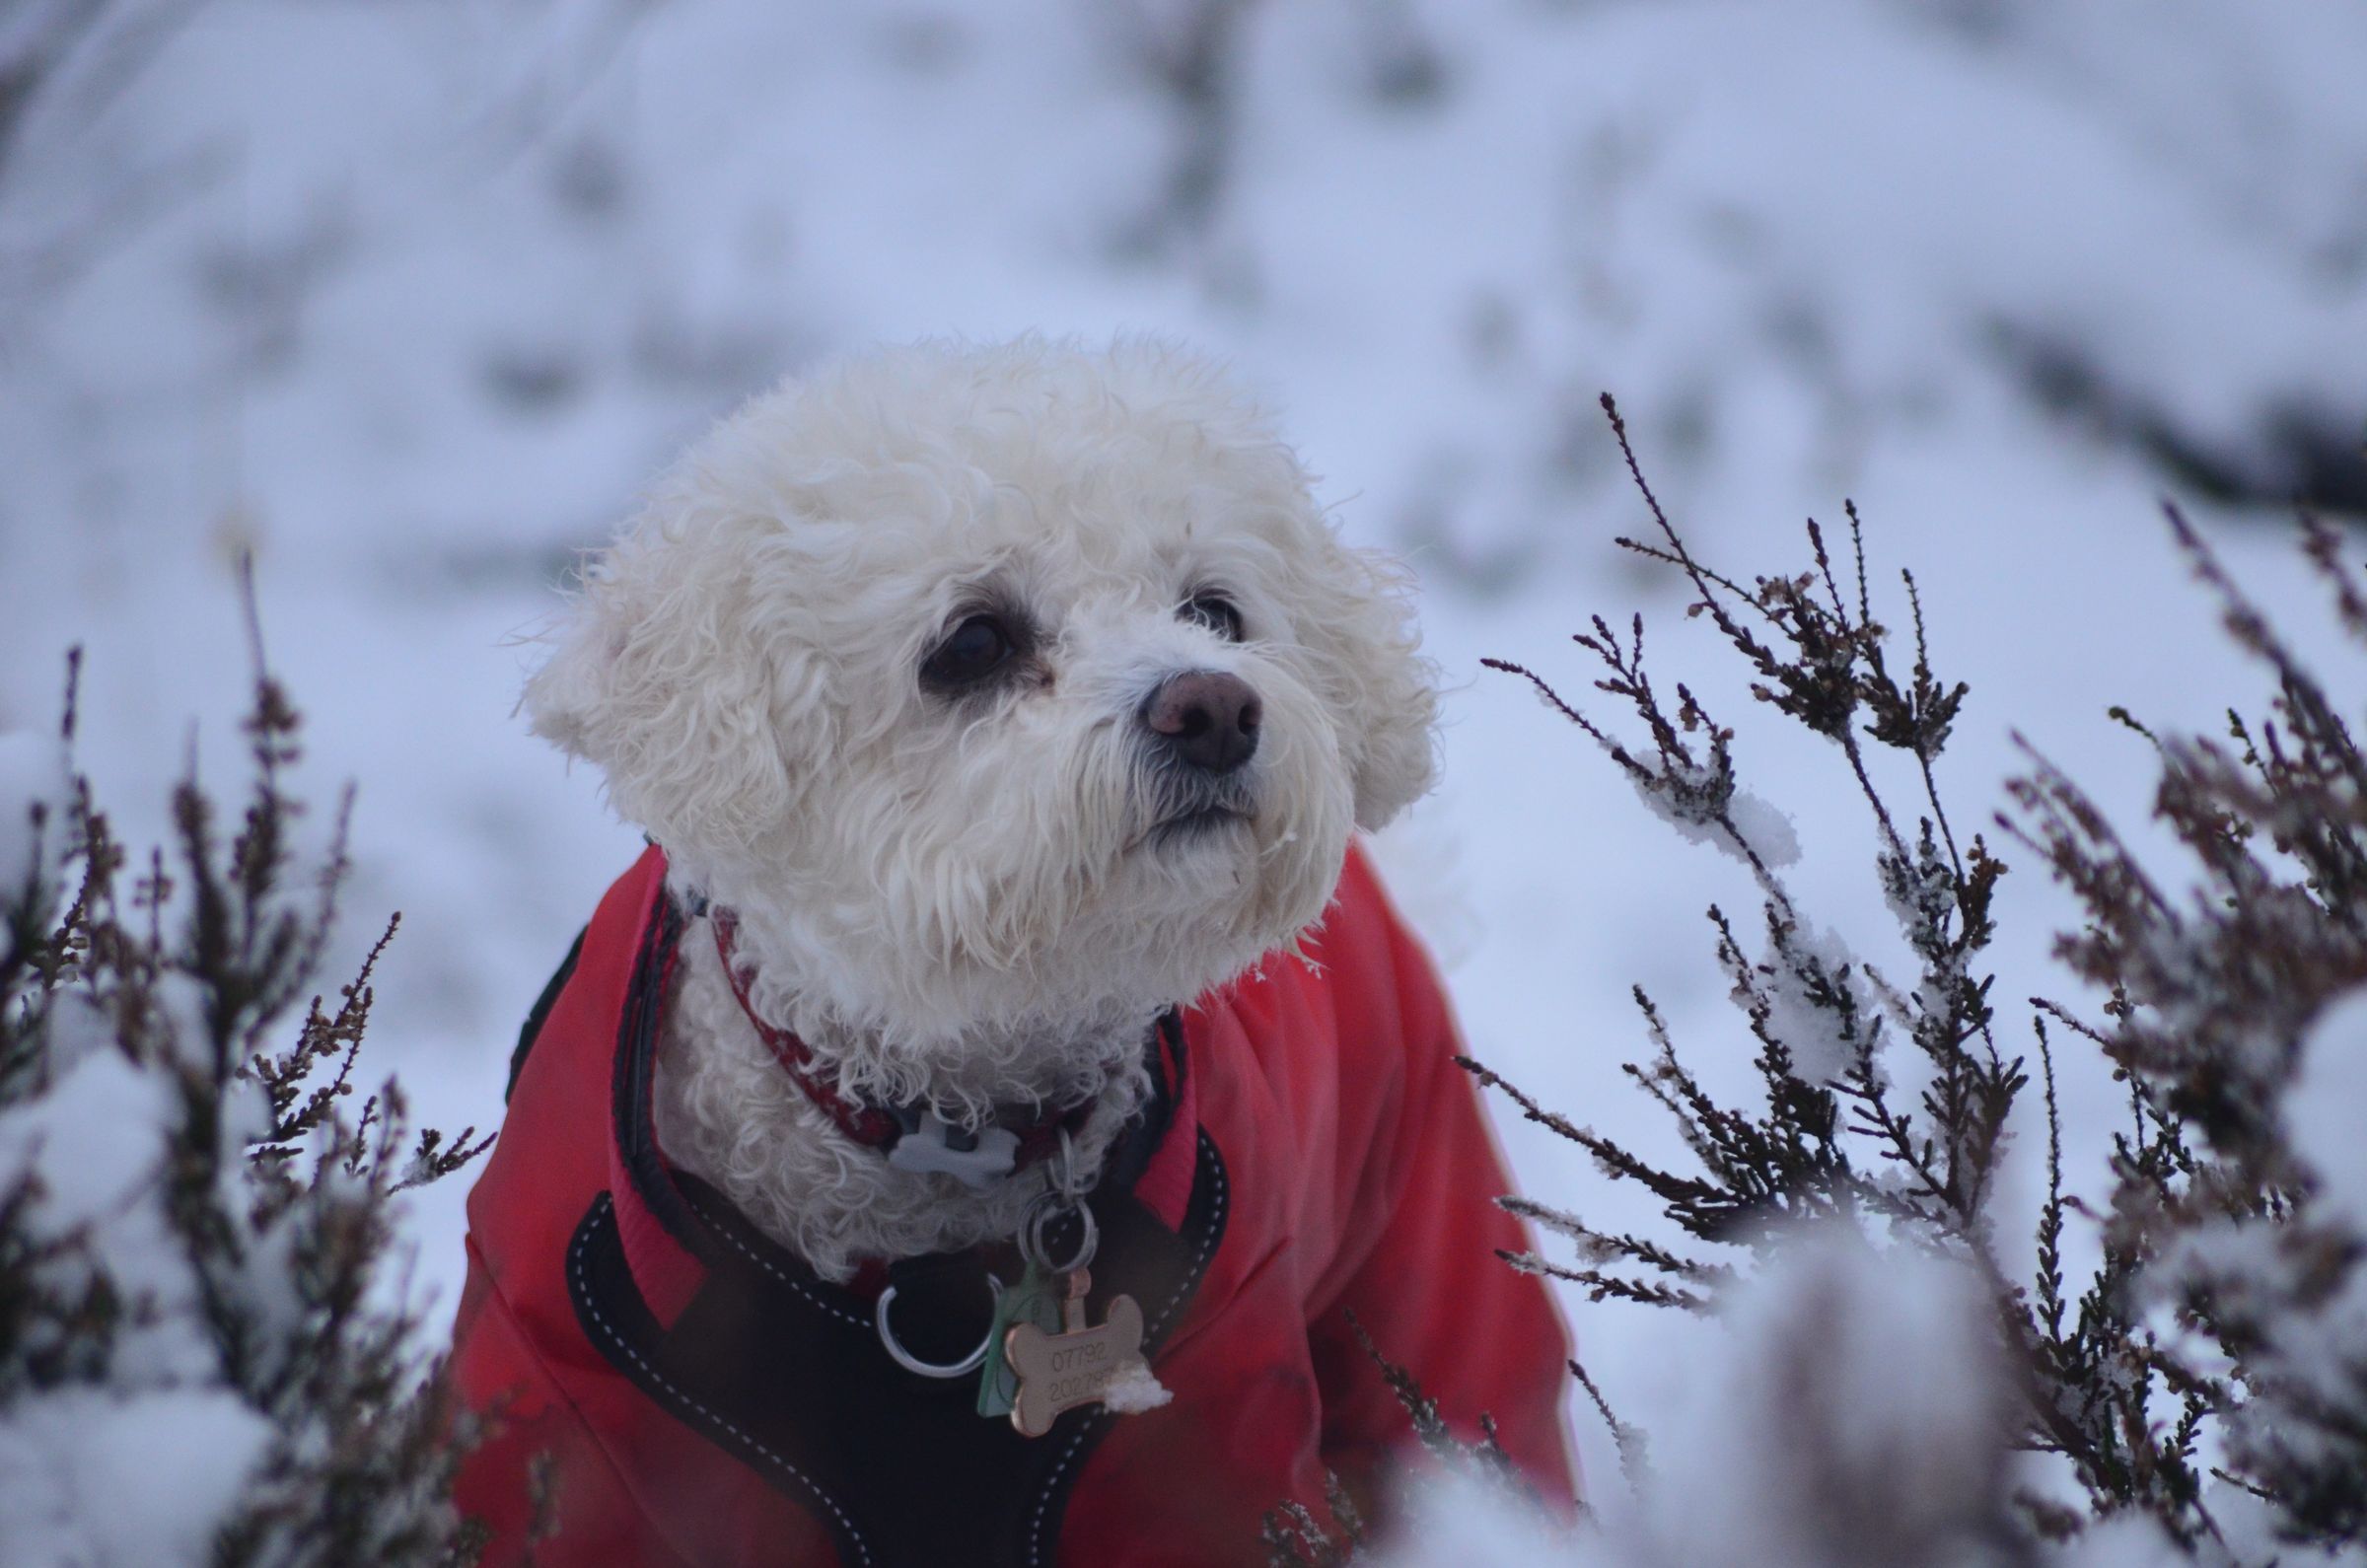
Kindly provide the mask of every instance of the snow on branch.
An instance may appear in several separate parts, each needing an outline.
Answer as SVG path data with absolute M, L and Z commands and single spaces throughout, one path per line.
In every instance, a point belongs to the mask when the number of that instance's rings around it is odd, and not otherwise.
M 1499 661 L 1590 739 L 1681 837 L 1716 844 L 1748 867 L 1760 902 L 1755 941 L 1722 909 L 1709 910 L 1714 950 L 1751 1041 L 1757 1097 L 1728 1104 L 1686 1065 L 1654 1002 L 1637 990 L 1649 1051 L 1626 1074 L 1675 1123 L 1690 1162 L 1666 1166 L 1550 1109 L 1475 1060 L 1474 1077 L 1656 1201 L 1666 1230 L 1608 1230 L 1562 1202 L 1504 1200 L 1559 1244 L 1505 1258 L 1611 1299 L 1711 1314 L 1727 1329 L 1728 1360 L 1700 1376 L 1698 1406 L 1658 1430 L 1629 1499 L 1553 1551 L 1573 1563 L 2007 1563 L 2108 1568 L 2188 1560 L 2225 1568 L 2367 1560 L 2367 1161 L 2355 1122 L 2367 1099 L 2367 763 L 2332 698 L 2174 509 L 2171 536 L 2220 602 L 2233 650 L 2264 668 L 2273 690 L 2263 715 L 2229 714 L 2224 737 L 2162 737 L 2116 709 L 2159 764 L 2155 811 L 2185 852 L 2182 866 L 2147 865 L 2074 780 L 2036 753 L 1996 824 L 2071 892 L 2082 922 L 2057 948 L 2102 1013 L 2033 997 L 2028 1055 L 2002 1045 L 1990 960 L 2001 859 L 1956 826 L 1935 771 L 1969 689 L 1932 670 L 1919 587 L 1901 572 L 1912 662 L 1876 614 L 1856 508 L 1843 560 L 1811 522 L 1807 570 L 1741 582 L 1700 560 L 1659 505 L 1610 399 L 1604 406 L 1657 533 L 1621 544 L 1684 575 L 1700 617 L 1746 665 L 1751 696 L 1826 741 L 1874 830 L 1874 883 L 1913 961 L 1913 975 L 1881 975 L 1798 903 L 1782 873 L 1798 856 L 1787 822 L 1739 784 L 1735 736 L 1683 684 L 1669 702 L 1646 674 L 1641 616 L 1619 637 L 1600 615 L 1574 640 L 1603 667 L 1594 688 L 1623 709 L 1636 738 L 1569 702 L 1527 668 Z M 2054 1065 L 2064 1048 L 2100 1052 L 2129 1091 L 2129 1122 L 2113 1140 L 2102 1213 L 2067 1195 Z M 2044 1118 L 2046 1185 L 2036 1236 L 2025 1246 L 1999 1236 L 1996 1191 L 2015 1114 Z M 2305 522 L 2304 542 L 2343 628 L 2367 644 L 2367 590 L 2331 530 Z M 1425 1526 L 1431 1562 L 1480 1527 L 1469 1506 Z M 1876 781 L 1879 751 L 1903 755 L 1915 799 L 1902 809 Z M 2092 1228 L 2094 1264 L 2077 1275 L 2064 1260 L 2069 1227 Z M 1643 1443 L 1575 1367 L 1627 1454 Z M 1884 1062 L 1901 1049 L 1916 1057 L 1911 1095 Z
M 174 792 L 172 845 L 135 859 L 117 840 L 88 782 L 65 765 L 75 707 L 70 690 L 63 738 L 0 738 L 0 1508 L 10 1564 L 441 1564 L 470 1561 L 474 1535 L 449 1505 L 451 1478 L 468 1433 L 447 1420 L 407 1294 L 385 1285 L 397 1191 L 459 1171 L 490 1140 L 408 1129 L 400 1092 L 390 1080 L 348 1113 L 385 933 L 331 1006 L 313 991 L 345 864 L 342 803 L 318 853 L 300 847 L 303 805 L 284 787 L 301 724 L 276 680 L 259 672 L 246 724 L 250 787 L 230 822 L 191 772 Z

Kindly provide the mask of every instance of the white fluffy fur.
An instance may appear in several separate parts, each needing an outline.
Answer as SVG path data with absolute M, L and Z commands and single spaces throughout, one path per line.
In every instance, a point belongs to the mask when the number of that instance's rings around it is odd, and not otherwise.
M 850 1092 L 885 1102 L 928 1101 L 973 1126 L 997 1106 L 1102 1098 L 1079 1149 L 1088 1176 L 1148 1088 L 1139 1057 L 1150 1020 L 1292 943 L 1322 913 L 1353 825 L 1377 826 L 1425 790 L 1432 776 L 1433 690 L 1395 565 L 1342 543 L 1312 501 L 1306 473 L 1266 421 L 1206 363 L 1159 343 L 1122 342 L 1105 353 L 1032 338 L 1002 345 L 922 344 L 847 361 L 751 401 L 662 477 L 641 514 L 598 560 L 526 699 L 537 731 L 604 770 L 611 803 L 668 848 L 676 884 L 734 909 L 758 1010 L 803 1036 Z M 660 1050 L 660 1142 L 822 1271 L 1008 1235 L 1041 1178 L 1031 1173 L 983 1192 L 896 1171 L 841 1137 L 781 1073 L 736 1006 L 703 922 L 685 937 L 687 962 Z M 1193 669 L 1239 675 L 1265 705 L 1258 751 L 1237 778 L 1251 820 L 1173 841 L 1148 832 L 1176 805 L 1135 715 L 1161 680 Z M 987 604 L 1022 613 L 1038 630 L 1021 678 L 985 696 L 949 700 L 919 682 L 926 654 L 970 611 Z M 1239 605 L 1248 637 L 1231 643 L 1177 610 L 1211 589 Z

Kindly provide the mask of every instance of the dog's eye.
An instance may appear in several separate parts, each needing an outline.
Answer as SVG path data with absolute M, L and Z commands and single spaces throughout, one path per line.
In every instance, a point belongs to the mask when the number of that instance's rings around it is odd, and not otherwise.
M 1237 642 L 1244 640 L 1245 630 L 1242 613 L 1231 600 L 1220 594 L 1204 592 L 1194 596 L 1180 608 L 1179 616 L 1198 622 L 1225 640 Z
M 1014 638 L 1002 620 L 992 614 L 974 614 L 963 621 L 927 658 L 920 669 L 923 684 L 941 691 L 957 691 L 986 679 L 1002 668 L 1017 650 Z

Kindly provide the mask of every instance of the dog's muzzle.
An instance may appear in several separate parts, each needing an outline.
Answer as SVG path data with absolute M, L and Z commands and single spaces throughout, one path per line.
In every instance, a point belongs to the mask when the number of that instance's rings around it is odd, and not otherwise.
M 1145 698 L 1138 711 L 1143 752 L 1147 825 L 1129 847 L 1170 845 L 1247 822 L 1254 817 L 1255 800 L 1249 763 L 1256 752 L 1263 716 L 1263 704 L 1255 689 L 1239 676 L 1211 671 L 1188 671 L 1168 677 Z

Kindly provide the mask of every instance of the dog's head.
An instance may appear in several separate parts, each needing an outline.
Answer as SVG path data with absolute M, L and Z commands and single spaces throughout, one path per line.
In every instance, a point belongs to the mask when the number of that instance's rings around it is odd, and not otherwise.
M 1295 938 L 1325 907 L 1353 823 L 1376 827 L 1420 794 L 1433 776 L 1433 693 L 1396 567 L 1341 542 L 1310 498 L 1307 475 L 1267 422 L 1207 365 L 1165 346 L 1129 342 L 1105 354 L 1032 339 L 994 347 L 921 345 L 850 361 L 753 400 L 663 476 L 641 516 L 597 561 L 526 698 L 537 731 L 603 769 L 613 806 L 666 846 L 678 872 L 765 933 L 765 978 L 833 1018 L 925 1051 L 985 1027 L 1066 1027 L 1193 996 Z

